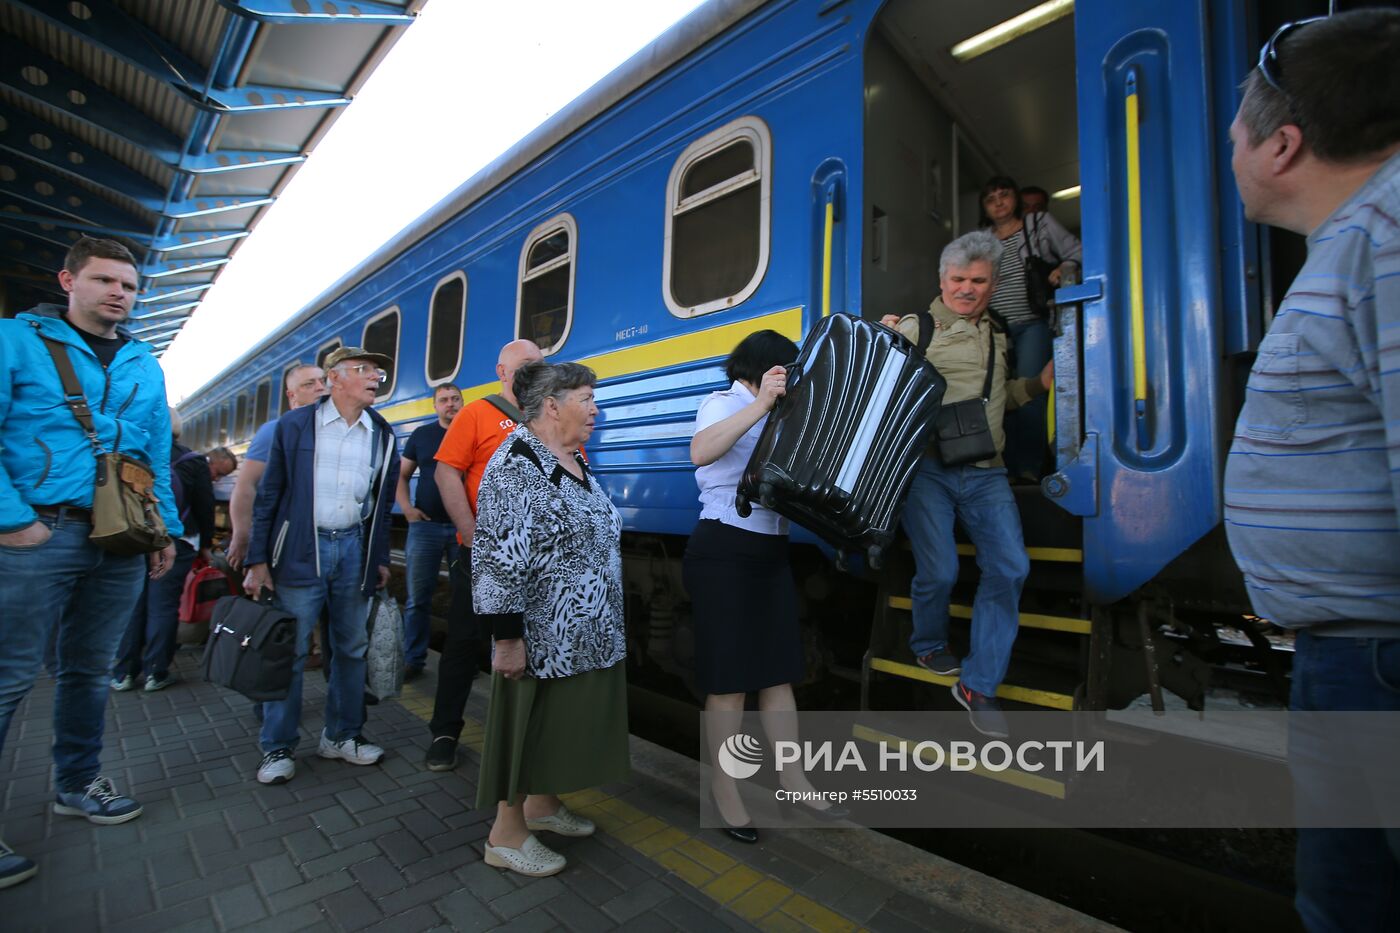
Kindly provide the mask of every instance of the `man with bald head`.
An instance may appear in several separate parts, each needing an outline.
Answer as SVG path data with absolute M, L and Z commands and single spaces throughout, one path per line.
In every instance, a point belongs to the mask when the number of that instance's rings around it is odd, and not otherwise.
M 437 467 L 434 476 L 443 506 L 456 528 L 459 546 L 458 557 L 451 565 L 451 595 L 447 638 L 440 661 L 433 718 L 429 726 L 433 739 L 425 761 L 429 770 L 446 771 L 455 767 L 465 707 L 476 670 L 479 639 L 471 592 L 471 543 L 476 521 L 477 492 L 489 459 L 520 419 L 513 388 L 515 371 L 526 363 L 542 359 L 542 353 L 534 342 L 521 338 L 504 345 L 499 355 L 495 373 L 501 384 L 500 393 L 475 400 L 463 408 L 452 421 L 436 452 Z

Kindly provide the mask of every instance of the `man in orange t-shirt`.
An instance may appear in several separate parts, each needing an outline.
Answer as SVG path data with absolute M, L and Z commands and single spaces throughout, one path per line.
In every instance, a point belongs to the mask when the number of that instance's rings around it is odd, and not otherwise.
M 477 495 L 486 466 L 502 441 L 516 427 L 516 400 L 513 390 L 514 372 L 526 363 L 542 359 L 541 351 L 531 340 L 519 339 L 505 345 L 500 352 L 495 372 L 501 383 L 500 396 L 478 399 L 465 406 L 453 420 L 434 457 L 438 465 L 434 475 L 444 507 L 457 530 L 459 549 L 450 569 L 451 593 L 447 637 L 440 660 L 434 711 L 429 727 L 433 739 L 424 763 L 430 771 L 449 771 L 456 766 L 458 741 L 463 727 L 465 706 L 478 665 L 477 654 L 481 639 L 471 597 L 471 541 L 475 526 Z

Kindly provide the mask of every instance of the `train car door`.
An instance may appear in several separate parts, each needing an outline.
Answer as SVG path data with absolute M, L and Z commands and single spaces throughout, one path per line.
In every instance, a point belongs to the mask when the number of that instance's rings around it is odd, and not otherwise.
M 1207 4 L 1153 0 L 1129 4 L 1080 0 L 1075 17 L 1084 279 L 1081 285 L 1059 291 L 1061 333 L 1056 342 L 1057 471 L 1044 485 L 1052 500 L 1083 519 L 1084 585 L 1093 602 L 1108 603 L 1130 594 L 1220 523 L 1224 444 L 1228 444 L 1228 416 L 1222 413 L 1220 385 L 1223 337 L 1219 182 L 1229 163 L 1220 163 Z

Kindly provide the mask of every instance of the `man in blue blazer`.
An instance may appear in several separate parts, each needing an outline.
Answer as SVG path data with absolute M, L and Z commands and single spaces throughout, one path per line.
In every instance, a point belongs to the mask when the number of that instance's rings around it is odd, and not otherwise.
M 255 597 L 264 589 L 273 590 L 280 607 L 298 618 L 298 641 L 292 686 L 287 699 L 264 703 L 260 743 L 264 756 L 256 777 L 263 784 L 285 783 L 296 773 L 293 757 L 300 725 L 302 674 L 312 631 L 323 608 L 328 608 L 332 652 L 325 720 L 317 751 L 320 756 L 362 765 L 378 763 L 384 751 L 362 737 L 370 598 L 389 578 L 389 525 L 400 462 L 393 429 L 372 407 L 392 359 L 354 346 L 332 352 L 324 364 L 331 394 L 317 403 L 290 411 L 279 419 L 255 503 L 244 588 Z

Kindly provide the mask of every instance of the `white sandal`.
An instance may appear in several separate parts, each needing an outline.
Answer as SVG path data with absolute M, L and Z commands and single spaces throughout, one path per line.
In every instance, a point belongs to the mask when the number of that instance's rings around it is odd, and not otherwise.
M 531 832 L 547 831 L 570 837 L 587 837 L 595 832 L 596 827 L 593 821 L 578 815 L 561 803 L 555 813 L 542 817 L 527 820 L 526 825 Z
M 487 865 L 499 868 L 505 868 L 530 877 L 545 877 L 561 872 L 566 865 L 566 860 L 564 856 L 548 848 L 531 834 L 518 849 L 487 844 L 484 848 L 484 860 Z

